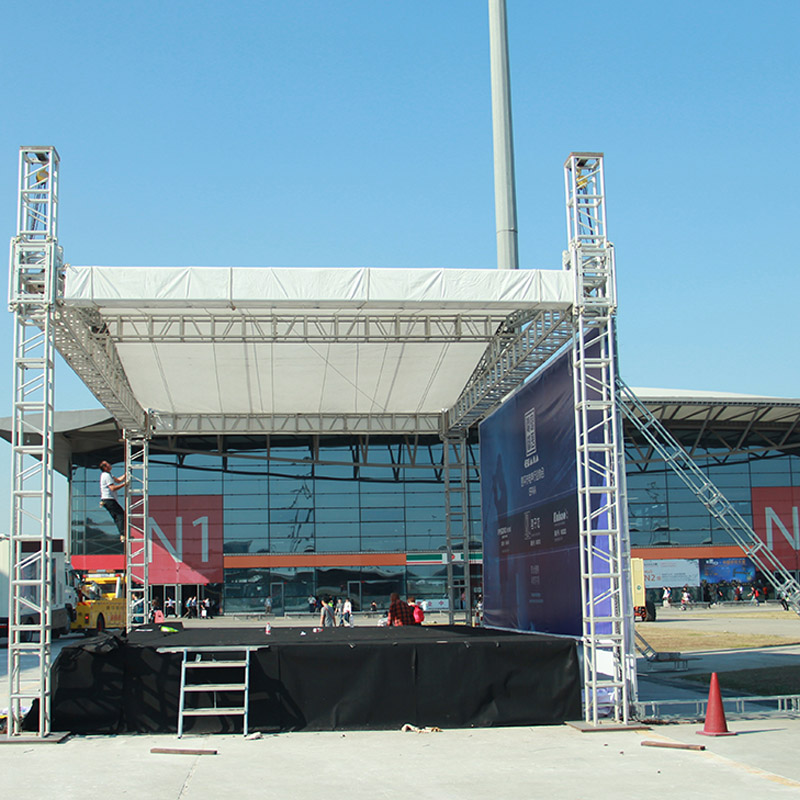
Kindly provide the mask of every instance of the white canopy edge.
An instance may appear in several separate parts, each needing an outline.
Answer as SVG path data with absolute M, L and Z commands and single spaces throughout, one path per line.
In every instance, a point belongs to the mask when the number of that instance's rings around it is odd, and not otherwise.
M 572 274 L 559 270 L 434 269 L 230 267 L 138 267 L 68 266 L 63 299 L 69 305 L 124 309 L 191 307 L 201 308 L 386 309 L 394 310 L 413 309 L 505 310 L 509 312 L 531 308 L 567 308 L 573 301 Z

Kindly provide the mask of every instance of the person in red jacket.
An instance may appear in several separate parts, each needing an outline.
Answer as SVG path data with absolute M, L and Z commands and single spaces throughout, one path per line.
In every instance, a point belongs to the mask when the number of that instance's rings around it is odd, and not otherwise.
M 424 620 L 425 616 L 424 611 L 422 607 L 416 603 L 416 598 L 413 596 L 408 596 L 408 603 L 412 610 L 414 620 L 414 624 L 421 624 Z

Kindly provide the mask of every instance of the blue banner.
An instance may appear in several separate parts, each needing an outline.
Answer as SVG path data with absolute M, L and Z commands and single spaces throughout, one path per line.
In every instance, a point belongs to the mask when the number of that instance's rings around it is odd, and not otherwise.
M 748 557 L 732 557 L 730 558 L 709 558 L 699 559 L 699 572 L 700 580 L 712 584 L 720 582 L 750 584 L 756 581 L 756 566 Z
M 571 355 L 569 351 L 513 394 L 502 406 L 480 424 L 480 448 L 484 567 L 484 622 L 489 627 L 580 636 L 582 626 L 574 412 Z

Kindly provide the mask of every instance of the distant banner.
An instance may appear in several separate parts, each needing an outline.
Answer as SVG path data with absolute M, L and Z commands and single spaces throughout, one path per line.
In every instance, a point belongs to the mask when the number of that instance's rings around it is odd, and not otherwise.
M 698 560 L 676 559 L 645 559 L 644 564 L 645 584 L 646 588 L 673 587 L 680 587 L 686 585 L 695 587 L 700 585 L 700 573 Z
M 202 584 L 223 582 L 223 495 L 185 495 L 181 496 L 149 496 L 151 555 L 148 571 L 149 582 L 153 584 Z
M 580 635 L 582 623 L 573 391 L 570 351 L 511 396 L 502 406 L 480 424 L 481 489 L 484 545 L 484 620 L 488 627 Z
M 737 582 L 744 584 L 754 583 L 756 576 L 756 569 L 754 563 L 746 557 L 731 557 L 729 558 L 705 558 L 699 560 L 700 574 L 700 579 L 710 584 L 722 582 L 732 583 Z
M 800 570 L 800 487 L 760 487 L 752 489 L 753 528 L 757 535 L 788 570 Z

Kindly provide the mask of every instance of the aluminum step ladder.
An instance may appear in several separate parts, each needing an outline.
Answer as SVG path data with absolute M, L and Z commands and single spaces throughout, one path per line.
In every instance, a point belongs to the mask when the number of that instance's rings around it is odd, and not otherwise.
M 162 652 L 182 652 L 181 678 L 178 719 L 178 738 L 182 738 L 185 717 L 230 717 L 241 716 L 243 721 L 243 736 L 248 734 L 249 677 L 250 653 L 252 648 L 240 646 L 205 646 L 189 648 L 158 648 Z M 214 682 L 215 674 L 236 669 L 241 675 L 240 681 Z M 239 695 L 242 701 L 235 704 L 219 705 L 218 698 L 221 693 Z M 197 700 L 206 695 L 210 695 L 211 705 L 198 705 Z

